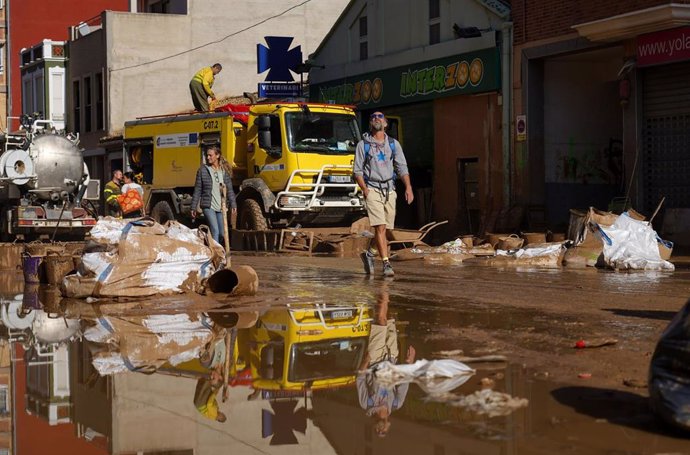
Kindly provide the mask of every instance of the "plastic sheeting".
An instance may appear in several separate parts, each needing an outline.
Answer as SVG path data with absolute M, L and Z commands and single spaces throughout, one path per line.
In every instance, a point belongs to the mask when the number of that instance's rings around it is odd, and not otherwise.
M 63 282 L 64 294 L 68 297 L 136 297 L 172 294 L 198 290 L 201 280 L 212 275 L 222 264 L 225 256 L 221 246 L 212 240 L 207 231 L 190 229 L 176 222 L 170 222 L 164 226 L 147 219 L 131 221 L 106 218 L 100 220 L 90 233 L 92 241 L 82 259 L 82 267 L 79 274 L 67 276 Z
M 674 271 L 674 264 L 661 259 L 658 246 L 658 235 L 647 222 L 636 220 L 628 216 L 626 212 L 618 217 L 611 226 L 597 225 L 599 234 L 603 242 L 603 248 L 604 260 L 607 265 L 615 269 L 626 270 L 657 270 Z
M 187 314 L 177 314 L 175 315 L 154 315 L 143 317 L 101 317 L 94 321 L 94 325 L 85 330 L 84 337 L 89 341 L 101 346 L 93 355 L 93 367 L 102 375 L 112 374 L 130 371 L 152 371 L 167 363 L 176 365 L 199 357 L 202 347 L 214 338 L 214 334 L 206 320 L 201 316 L 191 316 Z
M 386 361 L 377 365 L 375 372 L 377 381 L 396 385 L 402 383 L 415 382 L 429 395 L 439 395 L 447 393 L 464 384 L 475 374 L 475 370 L 463 363 L 450 359 L 440 360 L 419 360 L 411 364 L 396 364 Z

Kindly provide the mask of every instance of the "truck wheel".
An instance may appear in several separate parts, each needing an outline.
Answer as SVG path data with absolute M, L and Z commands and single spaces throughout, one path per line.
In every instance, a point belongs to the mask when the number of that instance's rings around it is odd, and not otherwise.
M 150 215 L 154 220 L 160 224 L 164 224 L 168 221 L 175 220 L 175 216 L 173 211 L 167 201 L 161 201 L 156 203 L 152 210 Z
M 245 199 L 241 204 L 238 223 L 239 229 L 244 230 L 254 230 L 263 231 L 268 229 L 267 221 L 258 202 L 252 199 Z

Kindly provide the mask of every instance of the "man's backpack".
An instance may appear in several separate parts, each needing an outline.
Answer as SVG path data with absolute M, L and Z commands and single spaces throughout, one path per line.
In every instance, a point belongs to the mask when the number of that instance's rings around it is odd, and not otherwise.
M 389 136 L 387 136 L 389 144 L 390 147 L 392 152 L 391 157 L 391 161 L 394 161 L 396 152 L 395 139 Z M 369 153 L 371 146 L 370 142 L 366 141 L 364 141 L 364 150 L 368 161 L 371 157 Z
M 388 142 L 391 149 L 391 161 L 394 162 L 395 160 L 396 152 L 395 139 L 387 135 Z M 364 149 L 366 160 L 367 162 L 372 159 L 372 154 L 370 154 L 371 145 L 369 141 L 364 141 Z M 397 174 L 394 170 L 392 179 L 387 180 L 386 182 L 390 180 L 397 180 Z M 365 180 L 369 180 L 366 177 Z M 386 183 L 384 182 L 378 182 L 381 183 Z

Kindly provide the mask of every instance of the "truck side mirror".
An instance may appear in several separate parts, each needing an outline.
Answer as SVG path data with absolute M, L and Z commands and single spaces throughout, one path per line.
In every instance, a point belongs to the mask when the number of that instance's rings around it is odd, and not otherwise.
M 269 345 L 265 347 L 261 350 L 260 359 L 261 363 L 260 368 L 260 375 L 262 379 L 274 379 L 274 346 Z
M 259 130 L 270 130 L 271 124 L 270 115 L 264 114 L 258 116 L 255 122 Z
M 274 115 L 262 114 L 257 117 L 256 122 L 258 129 L 258 139 L 259 147 L 265 150 L 270 157 L 277 159 L 282 156 L 280 121 L 279 117 Z

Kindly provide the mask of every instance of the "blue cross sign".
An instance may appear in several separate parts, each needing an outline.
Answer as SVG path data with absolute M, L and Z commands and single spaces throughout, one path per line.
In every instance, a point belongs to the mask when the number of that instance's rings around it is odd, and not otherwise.
M 301 46 L 297 46 L 289 50 L 290 45 L 293 41 L 293 37 L 284 37 L 266 36 L 265 40 L 269 47 L 257 43 L 257 71 L 259 74 L 269 70 L 269 71 L 264 81 L 293 81 L 294 79 L 289 70 L 296 71 L 298 65 L 302 63 L 302 57 Z

